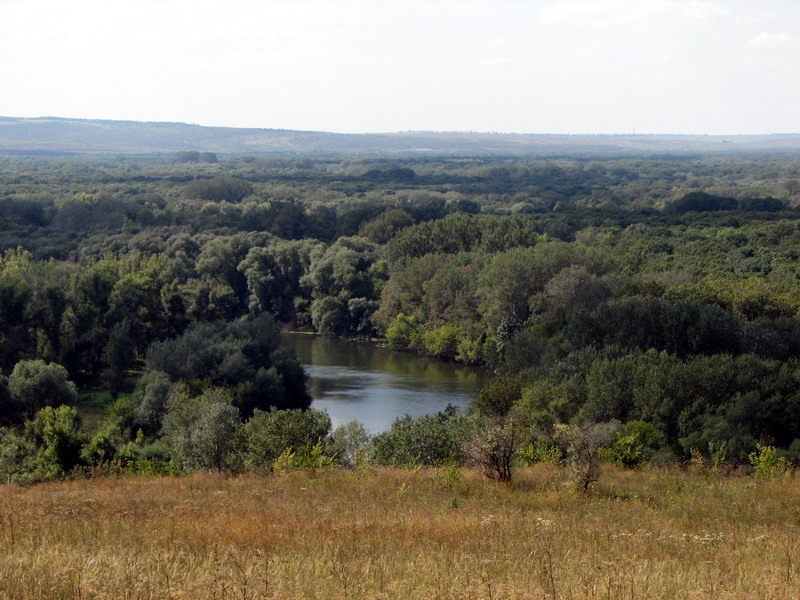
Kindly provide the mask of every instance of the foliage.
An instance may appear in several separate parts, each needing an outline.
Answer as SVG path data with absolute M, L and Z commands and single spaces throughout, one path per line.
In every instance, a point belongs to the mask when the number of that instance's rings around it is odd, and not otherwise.
M 66 406 L 53 407 L 47 406 L 39 411 L 33 420 L 27 422 L 25 428 L 25 434 L 38 450 L 36 457 L 36 476 L 41 479 L 50 479 L 64 476 L 81 463 L 81 451 L 87 440 L 85 434 L 78 429 L 78 421 L 77 412 L 74 407 Z
M 655 156 L 397 157 L 236 157 L 189 151 L 170 157 L 7 157 L 0 160 L 0 371 L 0 425 L 16 427 L 43 407 L 76 403 L 72 384 L 122 395 L 145 362 L 131 405 L 115 405 L 117 428 L 94 438 L 84 460 L 95 462 L 130 443 L 140 427 L 149 443 L 160 437 L 169 396 L 197 397 L 210 387 L 228 387 L 242 419 L 259 409 L 309 407 L 304 371 L 280 345 L 278 321 L 341 336 L 384 336 L 391 346 L 486 367 L 505 377 L 520 377 L 519 393 L 482 394 L 477 413 L 518 415 L 525 442 L 546 439 L 554 424 L 585 420 L 626 422 L 616 449 L 621 462 L 658 461 L 725 446 L 725 460 L 743 464 L 760 443 L 785 451 L 800 437 L 800 268 L 798 264 L 800 185 L 795 156 L 783 153 Z M 19 432 L 7 435 L 10 455 L 15 456 Z
M 199 324 L 191 327 L 179 338 L 153 344 L 147 352 L 148 371 L 159 371 L 167 374 L 172 381 L 209 379 L 211 385 L 230 387 L 234 394 L 234 402 L 246 419 L 257 409 L 307 407 L 311 403 L 306 388 L 306 375 L 292 354 L 281 348 L 278 329 L 273 319 L 267 314 L 247 320 Z
M 522 383 L 519 377 L 513 376 L 506 376 L 492 379 L 489 383 L 480 390 L 477 398 L 473 403 L 471 409 L 480 415 L 489 417 L 503 416 L 509 413 L 509 412 L 520 397 L 522 392 Z
M 394 346 L 400 348 L 413 348 L 418 345 L 420 336 L 414 318 L 399 312 L 386 330 L 385 335 L 388 342 Z
M 244 426 L 245 444 L 245 461 L 248 466 L 266 469 L 271 469 L 279 457 L 288 451 L 285 461 L 299 460 L 311 457 L 306 456 L 307 450 L 323 442 L 330 432 L 331 422 L 326 412 L 293 409 L 263 411 L 257 410 Z M 293 459 L 288 457 L 293 452 Z
M 220 202 L 238 202 L 247 196 L 252 192 L 252 186 L 249 182 L 236 178 L 219 176 L 209 179 L 196 179 L 185 186 L 183 193 L 185 197 Z
M 755 476 L 764 479 L 772 479 L 785 476 L 790 473 L 790 467 L 786 458 L 779 455 L 777 449 L 772 446 L 764 446 L 759 444 L 754 452 L 749 455 L 749 460 L 754 470 Z
M 36 468 L 36 461 L 37 449 L 33 442 L 28 437 L 8 428 L 1 428 L 0 433 L 0 471 L 3 481 L 10 483 L 26 483 L 34 479 L 33 473 Z
M 234 471 L 239 468 L 241 461 L 242 437 L 239 411 L 232 404 L 232 396 L 229 391 L 218 388 L 210 388 L 197 397 L 191 398 L 181 394 L 170 398 L 167 412 L 164 418 L 164 438 L 170 449 L 171 456 L 186 468 L 194 470 L 217 470 Z
M 161 371 L 151 370 L 144 373 L 138 381 L 133 396 L 134 405 L 133 418 L 133 426 L 138 429 L 142 429 L 145 435 L 152 437 L 160 433 L 164 416 L 167 410 L 167 403 L 173 385 L 169 376 Z
M 518 451 L 517 456 L 517 462 L 522 466 L 531 466 L 537 463 L 542 463 L 559 464 L 562 459 L 562 449 L 552 440 L 537 440 L 527 444 Z
M 75 384 L 69 380 L 69 375 L 63 366 L 38 359 L 20 361 L 14 367 L 8 379 L 8 388 L 12 396 L 26 418 L 31 418 L 41 409 L 48 406 L 73 405 L 77 402 L 78 396 Z
M 286 448 L 278 457 L 273 464 L 272 467 L 276 472 L 301 469 L 308 470 L 326 469 L 335 466 L 335 456 L 326 455 L 321 439 L 315 445 L 305 444 L 296 449 Z
M 389 430 L 373 437 L 371 453 L 374 463 L 380 465 L 407 466 L 432 466 L 458 462 L 462 462 L 464 445 L 472 430 L 472 422 L 466 417 L 457 413 L 453 410 L 446 410 L 434 415 L 424 415 L 415 419 L 408 415 L 396 419 Z
M 359 421 L 351 421 L 335 428 L 326 440 L 326 454 L 333 457 L 340 464 L 347 467 L 351 467 L 366 463 L 369 458 L 368 454 L 370 445 L 371 436 Z

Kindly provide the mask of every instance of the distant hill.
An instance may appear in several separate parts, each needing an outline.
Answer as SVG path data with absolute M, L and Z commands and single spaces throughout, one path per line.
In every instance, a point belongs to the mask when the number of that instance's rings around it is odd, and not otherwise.
M 746 151 L 800 151 L 800 134 L 748 135 L 725 136 L 707 135 L 575 135 L 411 132 L 372 134 L 343 134 L 291 130 L 209 127 L 179 123 L 95 120 L 46 117 L 36 118 L 0 117 L 0 154 L 37 154 L 54 155 L 77 154 L 137 154 L 170 153 L 189 150 L 223 153 L 354 154 L 510 154 L 643 153 L 649 154 Z

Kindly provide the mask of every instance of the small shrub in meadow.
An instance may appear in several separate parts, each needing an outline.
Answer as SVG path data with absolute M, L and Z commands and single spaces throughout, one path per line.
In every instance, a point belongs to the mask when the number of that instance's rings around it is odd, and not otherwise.
M 762 479 L 773 479 L 786 476 L 790 473 L 790 467 L 789 463 L 785 457 L 779 455 L 776 448 L 772 446 L 764 446 L 759 444 L 756 451 L 752 452 L 749 456 L 749 460 L 754 469 L 755 476 Z

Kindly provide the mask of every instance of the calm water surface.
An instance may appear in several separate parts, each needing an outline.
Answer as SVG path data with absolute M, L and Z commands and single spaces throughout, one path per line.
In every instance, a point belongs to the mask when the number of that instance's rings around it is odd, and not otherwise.
M 489 379 L 489 374 L 481 370 L 375 346 L 366 342 L 346 341 L 299 333 L 284 333 L 284 342 L 293 347 L 300 362 L 309 374 L 309 390 L 313 398 L 312 408 L 328 411 L 334 427 L 352 420 L 358 420 L 373 434 L 389 429 L 394 418 L 408 414 L 414 417 L 443 410 L 449 404 L 464 410 L 476 396 L 478 391 Z

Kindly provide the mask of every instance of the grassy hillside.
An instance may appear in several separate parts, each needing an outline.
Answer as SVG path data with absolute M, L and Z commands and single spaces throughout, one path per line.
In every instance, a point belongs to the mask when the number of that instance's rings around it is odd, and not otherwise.
M 323 598 L 396 599 L 639 598 L 794 599 L 800 597 L 797 501 L 800 485 L 797 480 L 768 481 L 677 471 L 608 471 L 591 494 L 578 494 L 570 487 L 566 471 L 548 464 L 520 472 L 512 486 L 500 485 L 470 471 L 442 470 L 331 471 L 316 474 L 288 473 L 275 476 L 228 478 L 212 475 L 166 478 L 95 479 L 0 489 L 0 597 L 20 599 L 161 598 Z

